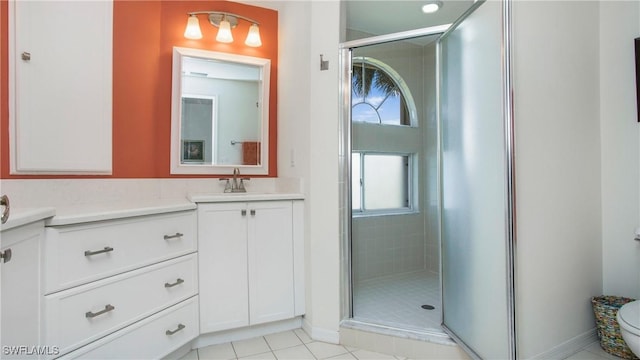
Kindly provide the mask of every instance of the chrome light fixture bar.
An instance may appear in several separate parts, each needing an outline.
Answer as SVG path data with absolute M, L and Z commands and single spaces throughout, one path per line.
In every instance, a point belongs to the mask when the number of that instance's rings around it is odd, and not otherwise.
M 233 42 L 233 36 L 231 30 L 237 26 L 239 20 L 244 20 L 251 23 L 247 37 L 245 41 L 245 45 L 252 47 L 260 47 L 262 44 L 259 31 L 259 23 L 252 19 L 239 15 L 231 13 L 214 11 L 198 11 L 186 13 L 189 16 L 186 28 L 184 33 L 184 37 L 190 39 L 201 39 L 203 36 L 199 24 L 198 15 L 206 14 L 211 25 L 218 27 L 218 32 L 216 38 L 217 42 L 229 43 Z

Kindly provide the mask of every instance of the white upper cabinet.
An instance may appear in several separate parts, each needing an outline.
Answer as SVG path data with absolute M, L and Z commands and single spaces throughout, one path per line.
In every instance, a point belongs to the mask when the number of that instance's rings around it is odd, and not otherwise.
M 113 1 L 9 1 L 9 80 L 11 163 L 11 174 L 110 174 L 112 167 L 112 48 Z

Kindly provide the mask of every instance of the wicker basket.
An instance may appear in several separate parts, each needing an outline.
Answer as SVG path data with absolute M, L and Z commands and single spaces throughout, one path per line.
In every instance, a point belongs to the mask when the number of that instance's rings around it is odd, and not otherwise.
M 592 298 L 592 304 L 597 326 L 597 333 L 602 349 L 608 353 L 626 359 L 638 359 L 630 350 L 622 338 L 620 331 L 619 325 L 616 319 L 617 312 L 623 305 L 634 300 L 629 298 L 613 296 L 600 296 Z

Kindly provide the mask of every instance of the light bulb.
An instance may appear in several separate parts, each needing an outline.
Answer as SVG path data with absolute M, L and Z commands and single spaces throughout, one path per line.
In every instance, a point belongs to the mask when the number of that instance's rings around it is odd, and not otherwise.
M 199 25 L 199 21 L 196 15 L 190 15 L 188 19 L 188 22 L 186 28 L 185 27 L 184 37 L 188 39 L 201 39 L 203 36 Z
M 424 5 L 422 8 L 423 13 L 433 13 L 438 11 L 442 6 L 442 2 L 438 1 L 434 1 Z
M 219 42 L 225 43 L 229 43 L 233 42 L 233 35 L 232 37 L 230 22 L 225 19 L 220 22 L 219 29 L 217 34 L 216 39 Z
M 259 26 L 256 24 L 252 24 L 249 29 L 249 30 L 245 43 L 247 46 L 254 47 L 260 47 L 262 44 L 260 35 L 259 30 Z

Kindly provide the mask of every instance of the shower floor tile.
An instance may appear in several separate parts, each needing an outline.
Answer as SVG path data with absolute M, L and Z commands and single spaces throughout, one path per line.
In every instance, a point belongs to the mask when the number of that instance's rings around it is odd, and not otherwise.
M 404 329 L 421 331 L 430 330 L 442 331 L 441 326 L 441 301 L 439 279 L 439 274 L 428 271 L 420 271 L 385 277 L 378 278 L 357 282 L 354 287 L 353 292 L 354 320 Z M 432 305 L 436 309 L 426 310 L 420 307 L 424 305 Z

